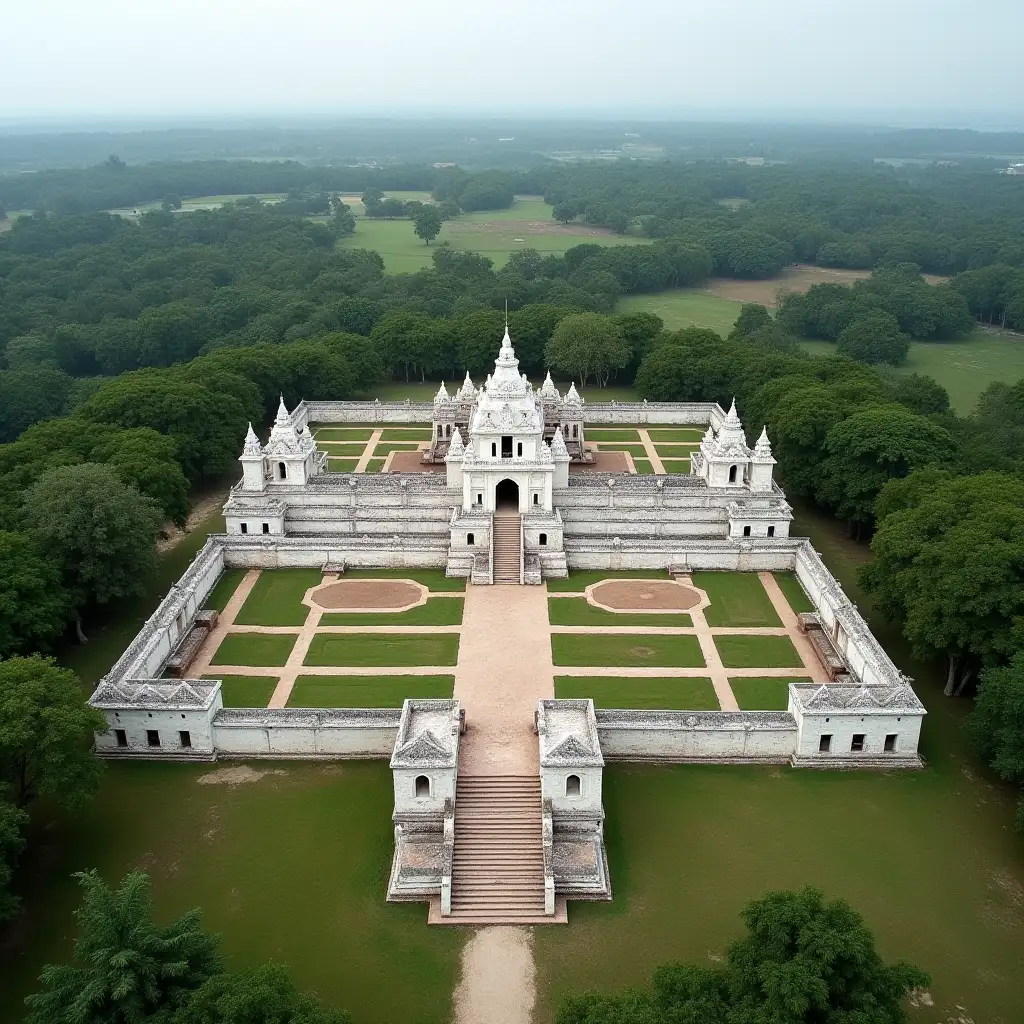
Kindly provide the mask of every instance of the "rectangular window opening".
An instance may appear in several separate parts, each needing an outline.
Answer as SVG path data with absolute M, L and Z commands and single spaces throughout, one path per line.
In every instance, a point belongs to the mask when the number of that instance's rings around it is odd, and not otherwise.
M 124 748 L 128 746 L 126 730 L 122 729 L 116 729 L 115 732 L 116 743 L 118 748 Z
M 819 741 L 819 746 L 818 748 L 819 752 L 829 752 L 831 747 L 832 735 L 830 734 L 821 734 Z
M 743 536 L 748 538 L 751 534 L 751 526 L 747 525 L 743 527 Z
M 895 752 L 897 748 L 897 734 L 887 734 L 884 741 L 884 752 Z
M 512 453 L 513 440 L 512 436 L 501 436 L 501 458 L 512 458 Z
M 851 752 L 862 752 L 865 748 L 865 734 L 853 734 L 851 741 Z
M 240 532 L 247 535 L 248 529 L 247 523 L 240 523 Z
M 270 534 L 270 528 L 269 523 L 262 523 L 262 534 Z
M 184 748 L 191 748 L 192 745 L 191 740 L 190 732 L 186 730 L 181 730 L 179 733 L 180 745 Z
M 159 732 L 156 730 L 147 730 L 147 744 L 151 747 L 159 747 L 160 743 Z

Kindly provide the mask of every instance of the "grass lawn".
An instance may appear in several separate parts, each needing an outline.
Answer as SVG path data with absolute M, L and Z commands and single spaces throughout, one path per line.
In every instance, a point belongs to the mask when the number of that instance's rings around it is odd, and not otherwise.
M 652 429 L 648 433 L 652 441 L 656 444 L 667 442 L 679 442 L 690 441 L 699 443 L 705 432 L 702 428 L 694 427 L 692 428 Z
M 314 637 L 304 662 L 307 666 L 369 667 L 454 666 L 457 660 L 459 637 L 458 633 L 408 634 L 330 634 L 318 633 Z
M 462 623 L 464 598 L 438 597 L 429 600 L 423 605 L 401 612 L 359 613 L 324 613 L 320 620 L 320 625 L 330 626 L 335 625 L 458 625 Z
M 163 924 L 195 907 L 201 907 L 203 929 L 221 934 L 230 969 L 254 968 L 273 960 L 285 964 L 301 989 L 315 991 L 327 1006 L 347 1009 L 359 1024 L 391 1024 L 399 1019 L 422 1024 L 446 1024 L 451 1018 L 451 994 L 457 979 L 458 952 L 467 937 L 461 928 L 427 928 L 425 904 L 391 905 L 384 900 L 393 847 L 393 782 L 386 761 L 319 763 L 253 761 L 256 780 L 244 785 L 200 784 L 198 780 L 239 764 L 109 763 L 98 794 L 84 814 L 59 816 L 47 830 L 46 857 L 26 861 L 21 881 L 28 916 L 18 931 L 17 953 L 0 957 L 0 1020 L 7 1024 L 23 1020 L 23 996 L 38 988 L 37 977 L 44 963 L 68 962 L 76 929 L 72 915 L 82 893 L 71 873 L 95 867 L 112 884 L 133 868 L 146 869 L 152 881 L 155 919 Z
M 706 592 L 711 603 L 704 611 L 707 622 L 712 626 L 745 627 L 782 625 L 757 574 L 750 572 L 696 571 L 691 575 L 694 586 Z
M 383 467 L 385 460 L 383 459 L 378 459 L 372 458 L 367 461 L 365 469 L 365 473 L 379 473 Z
M 616 580 L 641 578 L 646 579 L 668 579 L 668 573 L 664 570 L 633 570 L 621 572 L 602 570 L 573 570 L 565 579 L 548 579 L 546 582 L 549 593 L 581 593 L 589 586 L 606 579 Z
M 814 611 L 814 605 L 794 572 L 774 572 L 773 576 L 775 580 L 793 611 L 797 613 Z
M 721 710 L 710 679 L 701 677 L 589 677 L 555 676 L 555 697 L 561 699 L 592 697 L 597 708 L 618 708 L 656 710 Z
M 454 675 L 422 676 L 417 675 L 377 676 L 335 676 L 299 675 L 288 701 L 288 707 L 335 708 L 356 708 L 401 707 L 406 698 L 427 698 L 450 699 L 453 693 Z
M 302 626 L 310 610 L 301 601 L 306 591 L 320 583 L 323 575 L 319 569 L 264 569 L 235 620 L 238 625 L 287 626 Z
M 623 297 L 616 305 L 616 313 L 650 312 L 659 316 L 664 322 L 666 330 L 673 331 L 691 327 L 710 328 L 724 337 L 730 332 L 743 304 L 737 301 L 721 298 L 701 289 L 671 289 L 657 293 Z
M 549 624 L 567 626 L 586 625 L 629 626 L 691 626 L 692 621 L 689 615 L 684 613 L 654 614 L 609 612 L 591 605 L 583 598 L 548 597 Z
M 690 474 L 691 463 L 689 459 L 679 459 L 677 460 L 663 460 L 663 464 L 666 474 Z
M 651 475 L 654 473 L 652 464 L 649 460 L 643 459 L 634 459 L 633 461 L 635 470 L 638 475 Z
M 314 430 L 314 436 L 317 441 L 335 441 L 342 442 L 369 441 L 374 428 L 369 427 L 346 428 L 332 427 L 321 427 Z
M 397 442 L 380 442 L 374 447 L 373 457 L 380 457 L 385 456 L 393 452 L 399 452 L 414 451 L 418 450 L 418 444 L 414 442 L 407 443 Z
M 1013 383 L 1024 377 L 1024 336 L 1010 333 L 990 332 L 977 328 L 965 339 L 948 342 L 912 342 L 907 362 L 895 372 L 918 373 L 932 377 L 948 391 L 953 409 L 962 416 L 973 411 L 983 390 L 990 384 L 997 381 Z M 814 354 L 826 355 L 835 353 L 835 344 L 823 341 L 802 341 L 800 346 Z
M 793 682 L 809 682 L 808 677 L 791 677 L 787 678 L 769 677 L 731 677 L 729 682 L 740 709 L 746 711 L 761 711 L 787 710 L 788 704 L 788 685 Z
M 274 634 L 230 633 L 224 638 L 210 662 L 214 665 L 256 666 L 280 667 L 284 666 L 296 640 L 296 634 Z
M 696 445 L 689 446 L 685 445 L 655 445 L 656 452 L 660 458 L 680 458 L 689 459 L 689 457 L 696 449 Z
M 318 439 L 318 445 L 322 450 L 326 452 L 332 461 L 342 458 L 354 458 L 357 460 L 363 453 L 365 449 L 365 444 L 359 443 L 349 443 L 325 441 Z
M 429 426 L 425 428 L 420 427 L 414 428 L 389 428 L 382 431 L 382 441 L 428 441 L 432 439 L 432 433 Z
M 646 456 L 646 448 L 641 444 L 617 443 L 596 442 L 600 444 L 600 451 L 626 452 L 635 458 L 641 458 Z
M 585 428 L 585 437 L 596 442 L 640 442 L 638 430 L 630 429 L 596 428 Z
M 622 634 L 552 634 L 551 639 L 554 664 L 568 666 L 651 667 L 701 667 L 705 664 L 697 638 L 692 635 Z
M 801 668 L 803 664 L 789 636 L 757 635 L 721 635 L 713 637 L 725 668 L 777 668 L 790 667 Z
M 373 569 L 346 569 L 345 579 L 381 578 L 386 579 L 409 579 L 424 585 L 430 592 L 461 592 L 466 590 L 466 579 L 458 577 L 446 577 L 444 569 L 418 568 L 377 568 Z
M 222 683 L 221 693 L 224 706 L 232 708 L 266 708 L 279 680 L 276 676 L 249 676 L 224 674 L 224 675 L 207 675 L 202 678 L 209 679 L 220 679 Z
M 335 473 L 350 473 L 354 472 L 359 460 L 355 458 L 328 458 L 328 472 Z
M 203 603 L 204 609 L 222 612 L 233 594 L 246 574 L 247 570 L 236 568 L 234 569 L 225 569 L 212 590 Z

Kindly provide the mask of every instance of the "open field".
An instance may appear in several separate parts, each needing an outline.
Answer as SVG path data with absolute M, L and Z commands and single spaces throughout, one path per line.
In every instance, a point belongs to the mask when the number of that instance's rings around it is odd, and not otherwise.
M 563 225 L 553 220 L 550 206 L 537 197 L 518 197 L 509 210 L 469 212 L 444 223 L 436 242 L 429 246 L 416 236 L 410 219 L 384 220 L 359 216 L 355 233 L 339 241 L 339 247 L 373 249 L 382 255 L 387 273 L 409 273 L 430 266 L 433 245 L 447 241 L 457 248 L 477 252 L 493 260 L 497 269 L 503 266 L 511 252 L 518 249 L 533 248 L 545 253 L 562 253 L 567 249 L 584 242 L 603 245 L 644 244 L 650 240 L 628 236 L 619 236 L 605 229 L 578 224 Z M 389 193 L 397 197 L 422 198 L 411 194 Z M 355 213 L 362 213 L 360 204 L 352 206 Z
M 710 328 L 724 337 L 730 332 L 740 311 L 741 302 L 721 297 L 702 289 L 671 289 L 650 294 L 626 296 L 620 299 L 616 306 L 616 313 L 645 312 L 654 313 L 662 319 L 668 332 L 691 327 Z
M 1024 335 L 977 328 L 965 339 L 952 342 L 912 342 L 907 363 L 895 370 L 901 373 L 919 373 L 932 377 L 949 392 L 952 408 L 962 416 L 973 411 L 981 394 L 988 385 L 997 381 L 1013 383 L 1024 377 Z M 834 353 L 835 345 L 825 341 L 801 341 L 802 348 L 814 354 L 822 355 Z

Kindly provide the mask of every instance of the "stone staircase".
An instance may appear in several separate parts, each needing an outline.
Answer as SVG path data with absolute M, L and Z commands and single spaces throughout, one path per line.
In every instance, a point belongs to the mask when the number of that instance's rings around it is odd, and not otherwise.
M 555 915 L 545 915 L 543 838 L 540 781 L 538 775 L 467 776 L 459 774 L 455 812 L 455 839 L 452 878 L 451 914 L 439 920 L 433 913 L 430 918 L 436 923 L 474 925 L 493 924 L 538 924 L 561 923 L 565 918 L 564 900 Z
M 520 584 L 522 580 L 521 521 L 520 514 L 500 512 L 494 514 L 492 532 L 493 560 L 493 584 Z

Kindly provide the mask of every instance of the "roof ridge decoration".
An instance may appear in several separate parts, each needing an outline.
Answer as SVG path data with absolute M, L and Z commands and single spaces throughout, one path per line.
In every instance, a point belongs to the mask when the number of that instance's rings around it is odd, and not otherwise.
M 457 394 L 459 400 L 473 400 L 476 396 L 476 389 L 473 383 L 468 370 L 467 370 L 463 383 Z
M 547 371 L 546 375 L 540 390 L 541 397 L 559 400 L 561 397 L 553 382 L 550 371 Z
M 594 752 L 577 734 L 571 733 L 562 738 L 556 745 L 549 749 L 548 756 L 569 759 L 591 757 Z
M 466 449 L 459 429 L 457 426 L 450 440 L 446 460 L 456 461 L 464 456 Z
M 262 457 L 262 448 L 259 439 L 254 430 L 250 420 L 243 448 L 243 456 L 253 456 Z
M 450 749 L 444 745 L 432 730 L 425 729 L 396 751 L 396 756 L 417 760 L 432 760 L 442 757 L 447 757 L 450 753 Z
M 571 382 L 569 390 L 566 392 L 565 399 L 566 403 L 574 405 L 582 405 L 582 400 L 577 390 L 574 382 Z
M 556 429 L 550 447 L 551 456 L 556 460 L 562 460 L 567 461 L 571 459 L 564 441 L 560 424 Z
M 290 425 L 290 415 L 285 404 L 282 392 L 279 396 L 279 405 L 275 420 L 275 424 L 286 425 Z
M 450 397 L 446 389 L 443 380 L 433 400 L 435 404 L 449 401 Z
M 763 458 L 772 456 L 772 451 L 765 424 L 755 445 L 755 454 L 759 457 Z

